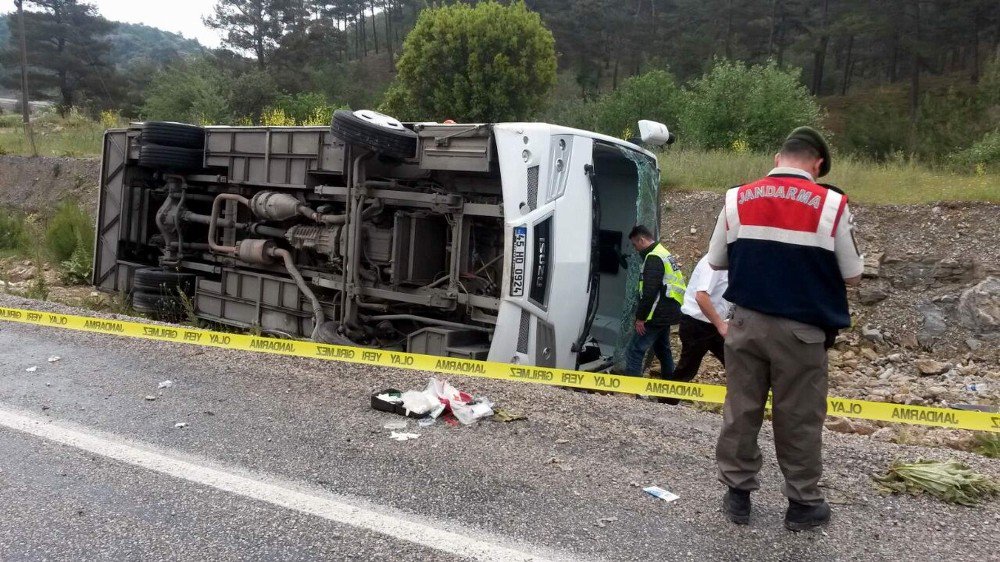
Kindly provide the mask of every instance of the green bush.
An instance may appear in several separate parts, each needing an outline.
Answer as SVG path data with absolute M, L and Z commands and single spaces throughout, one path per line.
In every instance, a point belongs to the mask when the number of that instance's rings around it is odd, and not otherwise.
M 316 92 L 304 92 L 293 95 L 279 95 L 274 105 L 264 109 L 264 115 L 273 115 L 277 109 L 290 121 L 300 125 L 309 125 L 314 126 L 329 125 L 332 119 L 333 112 L 337 109 L 346 108 L 346 106 L 331 104 L 324 94 Z
M 596 101 L 584 97 L 581 88 L 574 75 L 571 71 L 558 72 L 556 84 L 549 94 L 545 108 L 538 116 L 539 121 L 587 130 L 592 130 L 596 129 L 593 107 Z
M 81 255 L 86 254 L 88 262 L 94 245 L 94 224 L 90 216 L 84 209 L 74 202 L 67 201 L 60 204 L 51 218 L 48 222 L 45 233 L 45 248 L 53 260 L 61 263 L 74 259 L 74 253 L 77 260 L 83 259 Z
M 871 104 L 863 103 L 846 109 L 844 117 L 845 125 L 845 132 L 839 139 L 838 147 L 850 153 L 869 156 L 879 161 L 883 161 L 897 154 L 903 154 L 907 152 L 909 140 L 910 122 L 907 110 L 898 104 L 880 103 Z
M 627 139 L 637 134 L 637 120 L 648 119 L 667 124 L 671 128 L 675 128 L 681 111 L 682 101 L 681 91 L 671 74 L 662 70 L 655 70 L 628 79 L 617 89 L 602 96 L 593 108 L 596 131 L 610 135 Z
M 275 103 L 279 99 L 280 90 L 275 81 L 271 72 L 254 68 L 247 70 L 221 74 L 219 80 L 224 94 L 224 98 L 221 103 L 225 116 L 217 119 L 215 123 L 224 125 L 228 120 L 233 120 L 244 118 L 255 122 L 265 108 Z
M 7 251 L 19 254 L 23 253 L 29 248 L 30 241 L 25 222 L 25 216 L 21 213 L 13 209 L 0 208 L 0 251 Z
M 559 125 L 585 130 L 593 131 L 597 128 L 594 114 L 596 102 L 584 100 L 580 98 L 568 97 L 553 104 L 539 117 L 539 121 Z
M 323 94 L 312 92 L 302 92 L 292 95 L 282 95 L 277 98 L 274 107 L 280 108 L 290 117 L 300 123 L 308 121 L 311 116 L 318 110 L 325 110 L 331 105 Z
M 208 59 L 198 59 L 190 62 L 185 61 L 172 66 L 155 76 L 148 88 L 145 101 L 142 108 L 143 118 L 150 120 L 169 120 L 195 123 L 212 124 L 225 123 L 232 118 L 230 107 L 226 100 L 229 86 L 219 70 Z
M 678 134 L 682 140 L 704 148 L 727 149 L 737 145 L 746 146 L 752 150 L 775 150 L 791 130 L 798 126 L 807 125 L 818 126 L 821 116 L 820 106 L 799 80 L 799 72 L 780 68 L 772 62 L 765 65 L 748 66 L 742 63 L 718 58 L 709 72 L 694 81 L 685 89 Z
M 950 159 L 956 164 L 964 168 L 970 168 L 978 172 L 995 171 L 1000 171 L 1000 129 L 986 133 L 979 141 L 973 144 L 970 148 L 953 154 Z
M 553 36 L 543 24 L 539 15 L 529 10 L 522 0 L 506 6 L 493 1 L 485 1 L 472 6 L 463 3 L 423 9 L 414 28 L 407 36 L 397 67 L 397 79 L 386 95 L 382 110 L 404 119 L 453 119 L 466 122 L 491 122 L 529 119 L 541 110 L 556 79 L 556 56 Z

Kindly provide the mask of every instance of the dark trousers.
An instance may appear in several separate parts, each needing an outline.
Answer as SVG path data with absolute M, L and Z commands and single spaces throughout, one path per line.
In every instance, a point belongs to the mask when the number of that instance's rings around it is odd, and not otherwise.
M 818 327 L 737 307 L 731 321 L 725 345 L 727 384 L 722 430 L 716 447 L 720 481 L 733 488 L 752 492 L 760 487 L 757 476 L 763 461 L 758 444 L 758 434 L 763 421 L 769 391 L 773 393 L 773 431 L 778 464 L 785 478 L 784 494 L 789 498 L 803 504 L 818 504 L 824 500 L 818 484 L 822 473 L 822 431 L 827 409 L 827 360 L 824 330 Z
M 698 372 L 703 358 L 708 353 L 712 353 L 724 366 L 724 340 L 712 323 L 702 321 L 685 314 L 681 318 L 679 328 L 679 336 L 681 344 L 681 354 L 673 374 L 665 378 L 678 381 L 688 382 L 694 379 Z

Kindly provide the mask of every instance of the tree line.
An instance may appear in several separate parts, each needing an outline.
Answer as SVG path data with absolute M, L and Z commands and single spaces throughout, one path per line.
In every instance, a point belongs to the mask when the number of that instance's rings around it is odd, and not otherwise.
M 501 0 L 500 6 L 520 5 L 536 15 L 554 41 L 556 80 L 545 71 L 545 91 L 530 90 L 535 101 L 525 105 L 494 88 L 495 103 L 478 103 L 461 110 L 478 119 L 540 119 L 592 127 L 621 135 L 621 116 L 642 110 L 679 119 L 682 111 L 662 105 L 692 99 L 666 94 L 660 103 L 639 91 L 638 84 L 658 92 L 675 92 L 673 85 L 708 86 L 698 81 L 715 74 L 733 76 L 773 69 L 796 80 L 795 99 L 804 91 L 824 101 L 832 115 L 827 120 L 851 150 L 882 157 L 901 151 L 932 157 L 961 150 L 998 128 L 992 82 L 981 84 L 1000 51 L 1000 1 L 983 0 Z M 80 0 L 24 0 L 32 98 L 55 100 L 60 108 L 117 109 L 128 117 L 185 119 L 209 122 L 264 122 L 280 108 L 280 124 L 310 120 L 336 106 L 383 106 L 407 113 L 426 110 L 441 114 L 443 105 L 423 99 L 434 87 L 404 89 L 401 78 L 443 76 L 452 82 L 444 90 L 469 90 L 469 70 L 440 63 L 424 68 L 402 56 L 407 43 L 417 49 L 438 40 L 451 41 L 455 30 L 435 36 L 423 34 L 407 40 L 415 24 L 430 7 L 427 0 L 216 0 L 203 20 L 221 36 L 223 48 L 208 51 L 162 50 L 134 62 L 115 51 L 140 51 L 142 41 L 114 43 L 116 24 L 103 19 L 92 5 Z M 0 84 L 16 91 L 18 27 L 0 25 L 1 60 Z M 486 23 L 477 36 L 485 52 L 507 43 Z M 497 2 L 469 0 L 434 3 L 443 7 L 493 5 Z M 734 101 L 753 96 L 732 92 Z
M 325 48 L 324 55 L 351 60 L 385 52 L 391 60 L 424 3 L 419 0 L 223 0 L 216 2 L 211 13 L 203 19 L 209 27 L 218 30 L 225 45 L 237 51 L 250 54 L 260 68 L 265 68 L 276 53 L 299 50 L 311 43 Z
M 599 92 L 609 82 L 612 90 L 625 78 L 651 66 L 668 66 L 681 81 L 702 73 L 715 56 L 759 65 L 772 59 L 778 66 L 803 68 L 803 79 L 813 96 L 844 94 L 860 83 L 894 83 L 905 79 L 914 82 L 913 98 L 919 98 L 921 75 L 962 72 L 972 84 L 978 81 L 985 62 L 1000 51 L 1000 3 L 995 0 L 584 0 L 569 2 L 562 0 L 526 0 L 529 6 L 540 13 L 556 38 L 561 55 L 560 66 L 573 69 L 583 93 Z

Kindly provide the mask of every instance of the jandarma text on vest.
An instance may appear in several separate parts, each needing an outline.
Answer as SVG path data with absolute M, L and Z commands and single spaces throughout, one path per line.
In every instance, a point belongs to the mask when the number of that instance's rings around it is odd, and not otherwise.
M 760 186 L 761 185 L 741 191 L 739 197 L 738 204 L 742 204 L 748 201 L 763 197 L 778 198 L 791 200 L 819 209 L 821 204 L 821 197 L 807 190 L 802 190 L 793 186 L 789 186 L 786 191 L 785 186 L 778 186 L 770 185 Z

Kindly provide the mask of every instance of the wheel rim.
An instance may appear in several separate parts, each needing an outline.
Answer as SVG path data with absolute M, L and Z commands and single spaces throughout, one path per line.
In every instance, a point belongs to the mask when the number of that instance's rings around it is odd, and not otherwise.
M 357 117 L 380 127 L 388 129 L 400 131 L 405 129 L 401 122 L 387 115 L 371 110 L 359 110 L 352 113 Z

